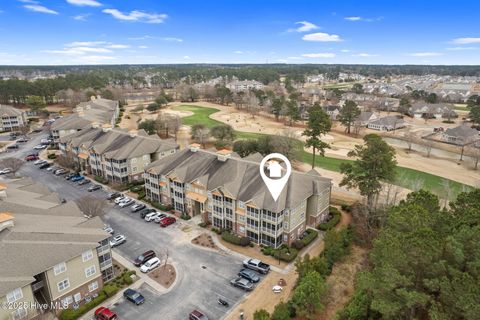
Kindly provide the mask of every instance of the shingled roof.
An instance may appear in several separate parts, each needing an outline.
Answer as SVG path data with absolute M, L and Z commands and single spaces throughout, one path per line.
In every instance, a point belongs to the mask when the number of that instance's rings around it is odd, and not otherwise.
M 21 116 L 23 112 L 21 110 L 8 105 L 1 105 L 0 103 L 0 117 L 5 116 Z

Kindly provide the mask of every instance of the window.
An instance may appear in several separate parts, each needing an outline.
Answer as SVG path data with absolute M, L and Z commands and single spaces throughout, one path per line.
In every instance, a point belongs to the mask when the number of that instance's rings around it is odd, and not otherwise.
M 136 158 L 132 158 L 131 161 L 132 165 L 134 163 L 136 163 L 137 159 Z
M 143 160 L 149 160 L 149 155 L 144 155 L 143 158 Z
M 245 209 L 245 203 L 241 201 L 239 201 L 238 204 L 239 207 L 243 209 Z
M 80 293 L 76 293 L 74 296 L 74 300 L 77 304 L 81 299 L 81 293 L 79 292 Z
M 73 304 L 73 300 L 72 296 L 68 296 L 61 300 L 62 305 L 68 307 L 72 302 Z
M 21 288 L 18 288 L 14 290 L 7 294 L 6 299 L 7 297 L 7 302 L 11 303 L 16 301 L 22 298 L 23 298 L 23 293 Z
M 68 279 L 66 279 L 62 281 L 58 283 L 57 282 L 58 291 L 62 291 L 70 287 L 70 284 Z
M 87 250 L 89 251 L 86 251 L 82 254 L 82 258 L 83 262 L 86 262 L 92 259 L 93 258 L 93 254 L 92 250 Z
M 90 292 L 94 291 L 98 289 L 98 282 L 96 281 L 91 283 L 88 286 L 89 292 Z
M 95 265 L 93 265 L 85 269 L 85 274 L 87 278 L 95 274 L 96 273 L 96 269 Z
M 62 273 L 66 271 L 66 266 L 65 262 L 61 262 L 63 263 L 60 263 L 55 266 L 54 267 L 54 274 L 55 276 Z
M 26 318 L 28 313 L 26 309 L 24 308 L 20 308 L 16 310 L 12 313 L 12 318 L 13 320 L 17 320 Z

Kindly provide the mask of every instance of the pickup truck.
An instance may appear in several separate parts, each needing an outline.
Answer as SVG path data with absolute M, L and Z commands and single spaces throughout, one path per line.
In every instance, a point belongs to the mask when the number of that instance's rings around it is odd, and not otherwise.
M 264 263 L 257 259 L 247 259 L 243 261 L 243 265 L 246 269 L 247 268 L 254 270 L 263 274 L 267 274 L 270 270 L 270 265 Z

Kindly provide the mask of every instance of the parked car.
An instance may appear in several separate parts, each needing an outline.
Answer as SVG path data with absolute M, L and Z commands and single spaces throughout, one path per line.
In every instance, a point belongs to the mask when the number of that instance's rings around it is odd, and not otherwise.
M 0 171 L 0 175 L 2 175 L 7 174 L 12 172 L 13 171 L 9 168 L 5 168 L 1 170 Z
M 45 170 L 49 172 L 54 172 L 59 169 L 60 168 L 58 168 L 54 166 L 51 166 Z
M 150 208 L 146 208 L 142 210 L 139 213 L 141 218 L 144 219 L 145 219 L 146 215 L 148 215 L 150 213 L 155 212 L 155 209 Z
M 141 203 L 138 203 L 134 204 L 131 208 L 131 212 L 137 212 L 147 207 L 146 206 L 146 205 Z
M 43 169 L 47 168 L 51 166 L 51 164 L 47 162 L 46 162 L 44 163 L 43 163 L 37 168 L 42 169 Z
M 73 182 L 78 182 L 84 180 L 85 178 L 86 177 L 79 175 L 77 175 L 73 177 L 69 180 Z
M 29 139 L 25 137 L 21 137 L 21 138 L 17 140 L 17 142 L 22 143 L 28 142 L 29 140 Z
M 65 176 L 66 181 L 67 180 L 69 180 L 76 176 L 78 176 L 78 173 L 75 173 L 73 172 L 68 174 Z
M 127 207 L 133 204 L 134 202 L 134 200 L 129 198 L 126 198 L 125 200 L 119 203 L 119 206 L 122 208 Z
M 119 204 L 119 203 L 124 201 L 127 197 L 122 195 L 122 196 L 115 198 L 114 202 L 115 204 Z
M 86 190 L 89 192 L 91 192 L 102 189 L 102 186 L 97 184 L 95 184 L 91 186 Z
M 155 258 L 152 258 L 146 262 L 140 267 L 140 271 L 144 273 L 150 272 L 151 271 L 156 268 L 160 265 L 160 259 L 157 257 L 153 257 Z
M 237 278 L 231 280 L 230 282 L 232 286 L 240 288 L 246 291 L 250 291 L 254 289 L 254 287 L 253 283 L 241 277 L 237 277 Z
M 189 315 L 189 320 L 208 320 L 208 317 L 203 313 L 197 310 L 193 310 Z
M 126 237 L 123 235 L 115 235 L 110 241 L 110 246 L 113 247 L 123 244 L 125 241 L 126 243 Z
M 101 307 L 97 309 L 96 309 L 94 313 L 95 320 L 117 320 L 118 318 L 116 314 L 116 313 L 105 307 Z
M 59 169 L 55 171 L 55 175 L 59 176 L 62 175 L 67 174 L 68 171 L 64 169 Z
M 113 235 L 114 233 L 113 227 L 112 229 L 109 225 L 105 225 L 103 229 L 105 231 Z
M 37 145 L 33 148 L 36 150 L 41 150 L 46 148 L 47 146 L 46 145 L 42 145 L 40 144 L 41 145 Z
M 19 149 L 19 145 L 18 144 L 15 144 L 7 146 L 7 150 L 15 150 Z
M 150 222 L 154 220 L 156 218 L 162 214 L 159 212 L 157 212 L 155 211 L 150 213 L 145 216 L 145 221 Z
M 160 227 L 166 227 L 176 222 L 176 219 L 173 217 L 167 217 L 163 219 L 160 222 Z
M 85 185 L 91 183 L 91 180 L 89 179 L 85 179 L 81 180 L 78 184 L 79 185 Z
M 267 274 L 270 270 L 270 266 L 257 259 L 247 259 L 243 261 L 243 266 L 246 268 L 254 270 L 259 272 L 263 274 Z
M 123 295 L 127 300 L 132 302 L 136 304 L 137 305 L 144 303 L 145 299 L 143 295 L 141 295 L 138 291 L 131 289 L 126 289 L 123 294 Z
M 147 251 L 135 258 L 134 262 L 132 263 L 136 266 L 139 267 L 143 264 L 147 262 L 149 260 L 155 257 L 156 257 L 156 253 L 152 250 L 149 250 Z
M 237 276 L 239 276 L 250 281 L 255 283 L 259 281 L 260 279 L 260 278 L 253 270 L 247 269 L 241 269 Z
M 34 164 L 35 165 L 40 165 L 48 162 L 45 160 L 39 159 L 35 161 Z
M 117 192 L 112 192 L 114 193 L 109 193 L 107 196 L 107 200 L 111 200 L 119 197 L 122 196 L 121 193 Z
M 161 213 L 159 214 L 161 215 L 159 215 L 154 218 L 154 222 L 157 223 L 161 223 L 159 222 L 168 217 L 166 214 L 162 213 Z
M 28 155 L 25 157 L 25 161 L 31 161 L 38 160 L 38 156 L 36 155 Z

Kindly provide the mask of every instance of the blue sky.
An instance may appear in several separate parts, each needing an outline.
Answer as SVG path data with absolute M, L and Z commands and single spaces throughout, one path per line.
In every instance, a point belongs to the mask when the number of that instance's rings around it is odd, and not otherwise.
M 0 64 L 17 65 L 179 63 L 347 63 L 370 64 L 480 64 L 480 29 L 477 24 L 480 1 L 452 0 L 431 1 L 419 0 L 210 0 L 1 0 L 0 5 Z

